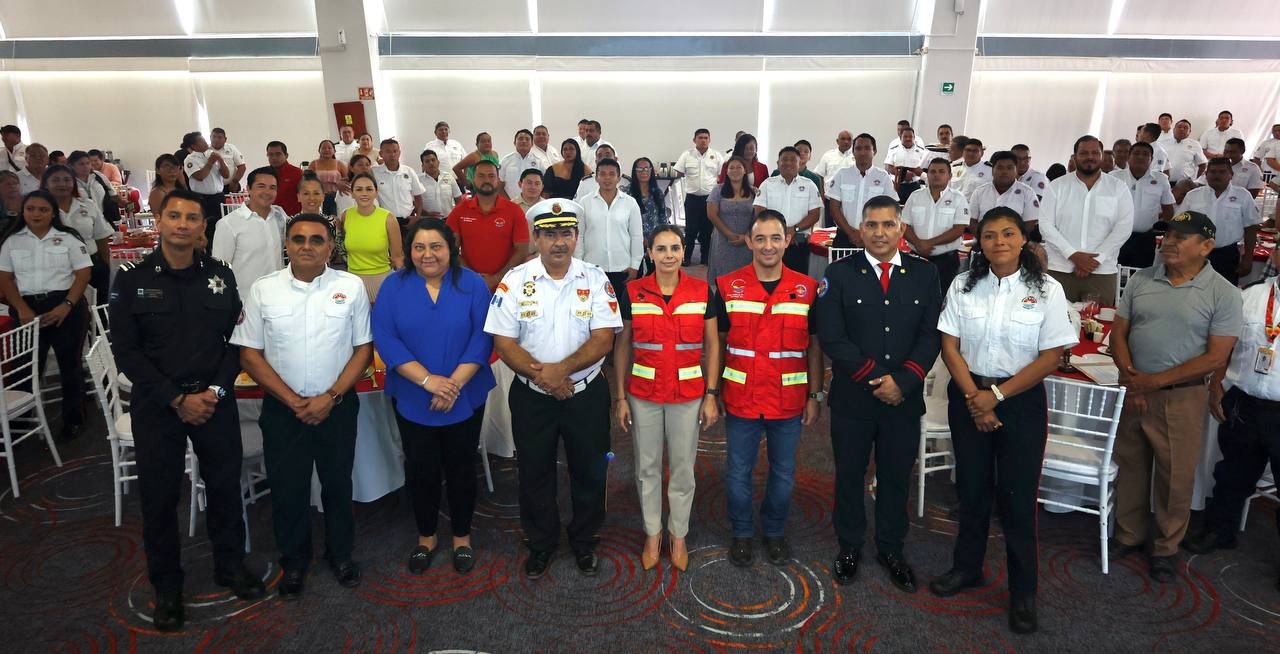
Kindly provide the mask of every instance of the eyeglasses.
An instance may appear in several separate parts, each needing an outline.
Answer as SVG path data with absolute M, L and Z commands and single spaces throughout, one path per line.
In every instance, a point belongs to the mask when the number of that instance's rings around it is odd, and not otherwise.
M 329 241 L 325 236 L 317 235 L 313 235 L 309 237 L 299 234 L 295 234 L 288 239 L 293 245 L 298 246 L 309 244 L 314 247 L 322 247 Z

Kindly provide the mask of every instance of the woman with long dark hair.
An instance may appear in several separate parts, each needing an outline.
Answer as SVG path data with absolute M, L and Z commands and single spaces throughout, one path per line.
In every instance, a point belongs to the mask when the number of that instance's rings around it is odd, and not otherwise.
M 348 209 L 356 206 L 356 202 L 351 194 L 352 188 L 352 182 L 358 174 L 372 174 L 373 162 L 370 157 L 360 154 L 353 154 L 348 163 L 345 178 L 340 181 L 335 199 L 336 215 L 340 227 L 342 217 Z
M 744 133 L 736 139 L 730 158 L 738 158 L 747 163 L 747 177 L 752 186 L 758 189 L 763 182 L 769 175 L 768 168 L 757 159 L 758 144 L 756 138 L 750 134 Z M 729 161 L 726 161 L 721 171 L 719 180 L 722 184 L 727 176 Z
M 642 230 L 646 244 L 651 235 L 660 227 L 668 224 L 665 202 L 666 198 L 665 192 L 658 183 L 651 160 L 646 157 L 640 157 L 633 162 L 630 185 L 628 192 L 636 201 L 641 210 Z M 646 251 L 638 275 L 643 276 L 654 270 L 653 262 Z
M 493 340 L 483 329 L 491 296 L 482 277 L 462 267 L 458 237 L 441 219 L 423 218 L 409 228 L 404 243 L 405 268 L 385 280 L 371 316 L 375 345 L 389 371 L 385 392 L 392 398 L 405 457 L 405 473 L 418 530 L 418 540 L 407 561 L 411 573 L 420 574 L 428 568 L 439 549 L 437 530 L 443 476 L 447 492 L 452 536 L 452 562 L 457 573 L 466 575 L 475 565 L 469 535 L 476 499 L 475 459 L 487 396 L 496 383 L 488 363 Z
M 81 240 L 87 245 L 93 266 L 91 284 L 96 293 L 95 303 L 104 304 L 108 296 L 110 284 L 110 272 L 108 263 L 110 259 L 109 240 L 114 230 L 104 217 L 97 202 L 82 196 L 82 187 L 75 179 L 72 169 L 66 166 L 57 165 L 46 168 L 40 188 L 47 191 L 55 198 L 61 224 L 78 234 Z
M 735 155 L 725 163 L 725 178 L 707 197 L 707 216 L 714 229 L 708 262 L 708 280 L 712 282 L 720 276 L 752 263 L 752 252 L 747 246 L 747 239 L 754 216 L 753 203 L 757 194 L 749 179 L 749 162 Z M 685 252 L 686 258 L 691 253 Z
M 567 139 L 562 142 L 561 153 L 563 160 L 547 168 L 543 176 L 545 197 L 571 199 L 575 198 L 578 190 L 578 186 L 584 177 L 591 173 L 591 168 L 583 162 L 579 142 L 574 139 Z
M 152 212 L 157 212 L 164 197 L 171 191 L 186 187 L 181 164 L 173 154 L 162 154 L 155 159 L 154 166 L 155 178 L 148 196 L 148 207 Z
M 322 206 L 323 211 L 307 212 L 303 213 L 316 213 L 321 215 L 332 216 L 337 213 L 336 195 L 342 181 L 347 175 L 347 165 L 336 158 L 336 145 L 330 140 L 326 139 L 321 141 L 318 147 L 318 158 L 309 163 L 308 170 L 316 176 L 321 183 L 324 194 L 324 200 Z
M 957 276 L 949 289 L 938 328 L 942 335 L 942 357 L 950 373 L 948 417 L 956 459 L 956 484 L 960 502 L 959 527 L 951 570 L 929 583 L 932 594 L 944 597 L 985 584 L 982 573 L 993 499 L 997 504 L 1005 536 L 1011 606 L 1009 614 L 1010 629 L 1018 634 L 1037 630 L 1036 603 L 1038 553 L 1036 526 L 1037 496 L 1047 432 L 1047 408 L 1043 379 L 1056 369 L 1063 349 L 1077 343 L 1062 286 L 1047 273 L 1029 245 L 1026 225 L 1019 214 L 1006 206 L 989 210 L 980 221 L 970 270 Z

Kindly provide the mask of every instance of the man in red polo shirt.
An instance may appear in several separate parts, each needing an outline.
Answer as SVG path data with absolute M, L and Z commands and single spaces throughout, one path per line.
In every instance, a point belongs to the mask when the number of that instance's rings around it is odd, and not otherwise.
M 267 146 L 266 154 L 270 167 L 275 170 L 277 181 L 277 196 L 275 204 L 280 207 L 291 217 L 301 212 L 301 205 L 297 197 L 297 189 L 303 175 L 302 169 L 291 164 L 288 160 L 287 146 L 282 141 L 270 141 Z
M 447 224 L 459 237 L 463 265 L 482 275 L 491 292 L 510 269 L 523 262 L 527 257 L 529 234 L 525 214 L 518 205 L 498 194 L 500 184 L 498 166 L 483 160 L 475 165 L 472 185 L 474 194 L 455 206 L 446 219 Z

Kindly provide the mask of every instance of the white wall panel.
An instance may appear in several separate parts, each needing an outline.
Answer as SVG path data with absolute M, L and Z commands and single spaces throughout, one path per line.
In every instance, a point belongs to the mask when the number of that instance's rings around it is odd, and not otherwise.
M 1169 35 L 1246 37 L 1253 36 L 1280 37 L 1280 3 L 1273 0 L 1238 0 L 1228 3 L 1195 0 L 1176 3 L 1178 7 L 1171 11 L 1171 4 L 1165 0 L 1127 0 L 1117 31 L 1118 34 L 1165 34 Z
M 982 12 L 984 20 L 979 29 L 979 34 L 1106 34 L 1112 0 L 1073 0 L 1068 2 L 1031 1 L 1025 0 L 983 0 Z
M 513 135 L 518 128 L 532 128 L 531 106 L 529 96 L 529 73 L 518 71 L 382 71 L 383 82 L 389 82 L 396 119 L 395 132 L 375 136 L 375 140 L 393 136 L 401 143 L 402 161 L 415 169 L 419 168 L 418 156 L 427 142 L 433 139 L 433 126 L 442 119 L 450 124 L 451 137 L 473 150 L 476 136 L 481 131 L 490 131 L 496 151 L 503 154 L 512 150 Z M 379 97 L 379 103 L 387 101 L 385 97 Z
M 650 0 L 635 2 L 588 0 L 538 0 L 539 32 L 583 32 L 588 33 L 611 32 L 759 32 L 762 26 L 763 0 Z
M 173 0 L 113 0 L 109 1 L 89 0 L 7 0 L 0 4 L 0 20 L 7 38 L 35 38 L 89 36 L 140 36 L 185 35 Z
M 239 73 L 203 73 L 193 75 L 195 83 L 202 86 L 210 127 L 224 127 L 229 141 L 237 146 L 245 156 L 249 169 L 266 164 L 266 142 L 278 139 L 288 145 L 291 162 L 297 165 L 315 158 L 319 141 L 329 137 L 329 113 L 326 109 L 321 74 L 312 72 L 243 72 Z
M 1275 122 L 1280 86 L 1280 75 L 1264 73 L 1180 73 L 1153 74 L 1111 73 L 1108 78 L 1107 107 L 1102 129 L 1104 140 L 1109 144 L 1117 138 L 1133 138 L 1134 127 L 1140 122 L 1155 122 L 1159 113 L 1167 111 L 1175 116 L 1175 120 L 1186 119 L 1192 123 L 1192 138 L 1199 139 L 1202 133 L 1211 127 L 1219 111 L 1225 109 L 1233 112 L 1235 127 L 1243 131 L 1249 153 L 1264 134 L 1269 136 L 1270 128 Z M 1205 89 L 1213 89 L 1214 93 L 1205 93 Z
M 1042 171 L 1054 162 L 1064 162 L 1071 153 L 1074 141 L 1089 130 L 1098 83 L 1105 73 L 1097 72 L 1059 72 L 1051 74 L 1037 71 L 974 71 L 968 114 L 968 124 L 962 131 L 965 135 L 982 139 L 988 155 L 1021 142 L 1030 146 L 1033 158 L 1032 166 Z
M 807 0 L 803 2 L 774 1 L 769 24 L 771 31 L 780 32 L 794 31 L 807 32 L 905 32 L 911 30 L 915 13 L 919 10 L 920 0 L 898 0 L 892 3 L 881 0 Z
M 194 32 L 200 34 L 229 34 L 262 33 L 278 34 L 305 33 L 314 34 L 316 30 L 315 0 L 196 0 Z
M 383 0 L 388 31 L 393 33 L 422 31 L 435 32 L 530 32 L 528 8 L 528 0 L 486 0 L 482 4 L 436 0 L 425 2 L 421 0 Z
M 895 127 L 898 120 L 911 117 L 916 72 L 912 71 L 861 71 L 849 72 L 776 74 L 770 81 L 770 122 L 768 152 L 762 152 L 760 158 L 772 168 L 776 162 L 776 154 L 779 149 L 800 139 L 809 140 L 813 146 L 815 163 L 822 153 L 834 147 L 837 133 L 846 129 L 855 134 L 866 132 L 876 137 L 878 148 L 876 162 L 882 161 L 890 141 L 896 137 Z

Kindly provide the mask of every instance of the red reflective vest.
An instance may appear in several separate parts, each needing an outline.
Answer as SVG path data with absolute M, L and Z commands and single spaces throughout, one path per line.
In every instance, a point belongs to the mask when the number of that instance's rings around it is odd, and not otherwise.
M 784 267 L 779 284 L 769 295 L 759 281 L 751 264 L 717 279 L 717 286 L 730 320 L 725 353 L 722 396 L 727 410 L 737 416 L 747 418 L 782 419 L 795 417 L 803 411 L 808 393 L 807 354 L 809 343 L 809 312 L 816 295 L 816 283 L 814 279 Z
M 631 300 L 633 365 L 628 380 L 628 392 L 635 397 L 657 403 L 681 403 L 702 398 L 705 388 L 702 369 L 704 326 L 709 286 L 706 281 L 688 276 L 680 271 L 680 279 L 670 301 L 666 302 L 653 274 L 628 283 L 627 292 Z

